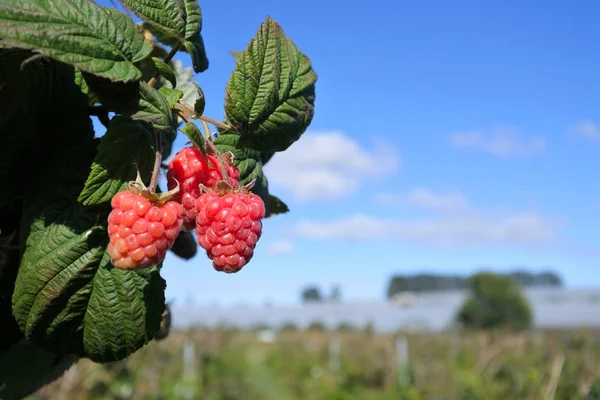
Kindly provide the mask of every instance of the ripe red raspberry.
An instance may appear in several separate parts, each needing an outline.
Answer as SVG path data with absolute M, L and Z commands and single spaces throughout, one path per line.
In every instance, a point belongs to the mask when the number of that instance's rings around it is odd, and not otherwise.
M 265 205 L 259 196 L 243 192 L 235 192 L 222 195 L 218 193 L 207 193 L 200 196 L 196 202 L 198 213 L 196 221 L 196 231 L 198 242 L 207 252 L 208 257 L 213 261 L 213 267 L 218 271 L 229 273 L 237 272 L 250 261 L 253 256 L 255 246 L 261 235 L 262 229 L 261 219 L 265 216 Z
M 149 200 L 142 196 L 126 190 L 118 193 L 111 200 L 112 210 L 108 218 L 108 232 L 110 240 L 107 250 L 115 267 L 126 270 L 140 268 L 146 268 L 159 263 L 163 261 L 168 251 L 181 230 L 182 222 L 183 207 L 177 202 L 169 201 L 163 204 L 154 204 Z
M 179 181 L 179 192 L 175 195 L 174 200 L 180 202 L 183 206 L 185 211 L 183 229 L 187 231 L 194 229 L 197 212 L 195 204 L 196 200 L 200 195 L 199 185 L 201 184 L 209 188 L 213 188 L 217 182 L 223 179 L 220 166 L 217 157 L 209 154 L 206 158 L 197 147 L 187 147 L 180 151 L 169 163 L 167 175 L 169 190 L 174 189 Z M 233 165 L 225 159 L 225 163 L 230 184 L 233 188 L 237 188 L 240 175 L 239 170 Z

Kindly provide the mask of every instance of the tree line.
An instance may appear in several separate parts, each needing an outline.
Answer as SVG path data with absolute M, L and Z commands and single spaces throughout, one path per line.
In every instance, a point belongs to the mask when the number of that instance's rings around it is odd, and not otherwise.
M 408 292 L 442 291 L 447 290 L 464 290 L 469 288 L 469 277 L 454 275 L 445 275 L 421 273 L 423 274 L 405 275 L 395 275 L 390 279 L 387 290 L 387 297 L 390 298 L 399 293 Z M 517 284 L 526 287 L 561 287 L 563 284 L 562 279 L 555 272 L 546 271 L 539 273 L 534 273 L 523 271 L 515 271 L 507 274 L 498 274 L 507 277 Z

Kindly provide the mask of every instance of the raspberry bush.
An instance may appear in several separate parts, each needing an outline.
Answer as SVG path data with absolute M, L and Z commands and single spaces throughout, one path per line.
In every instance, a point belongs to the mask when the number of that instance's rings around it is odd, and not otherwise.
M 316 75 L 307 56 L 303 54 L 276 21 L 267 16 L 243 51 L 235 53 L 235 67 L 226 85 L 223 118 L 203 114 L 207 98 L 192 76 L 210 67 L 203 39 L 201 7 L 196 0 L 121 0 L 122 10 L 103 7 L 90 0 L 4 0 L 0 2 L 0 398 L 19 398 L 60 375 L 77 357 L 106 362 L 123 359 L 149 342 L 166 334 L 165 280 L 159 274 L 167 251 L 187 259 L 196 256 L 198 246 L 204 250 L 191 261 L 200 267 L 232 273 L 246 267 L 258 247 L 264 219 L 289 210 L 281 200 L 270 194 L 263 167 L 276 152 L 284 151 L 300 137 L 313 119 Z M 167 163 L 177 135 L 185 135 L 189 144 Z M 106 127 L 106 132 L 94 132 L 93 116 Z M 159 174 L 168 175 L 167 189 L 157 186 Z M 183 68 L 177 57 L 190 58 L 192 68 Z

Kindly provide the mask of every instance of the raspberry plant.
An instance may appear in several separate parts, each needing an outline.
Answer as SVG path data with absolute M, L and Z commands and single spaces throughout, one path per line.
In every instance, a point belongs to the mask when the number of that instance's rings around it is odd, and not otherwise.
M 201 9 L 196 0 L 120 0 L 126 12 L 103 7 L 90 0 L 3 0 L 0 4 L 0 398 L 18 398 L 60 375 L 77 357 L 105 363 L 125 358 L 157 336 L 165 309 L 165 281 L 160 274 L 165 249 L 187 259 L 196 254 L 197 241 L 210 248 L 209 256 L 230 273 L 248 263 L 262 229 L 261 219 L 289 211 L 285 203 L 270 194 L 263 167 L 276 152 L 284 151 L 304 133 L 313 118 L 316 76 L 308 57 L 301 52 L 273 18 L 267 17 L 243 51 L 235 53 L 235 67 L 226 86 L 223 119 L 203 115 L 206 99 L 189 68 L 182 68 L 177 56 L 191 58 L 193 72 L 202 73 L 209 65 L 203 38 Z M 168 187 L 168 195 L 155 186 L 177 135 L 185 135 L 203 157 L 205 179 L 176 172 L 184 180 Z M 210 241 L 219 226 L 204 218 L 196 229 L 201 235 L 193 239 L 194 225 L 212 204 L 220 204 L 222 213 L 235 215 L 230 231 L 219 230 L 220 242 Z M 95 116 L 106 128 L 105 134 L 97 138 L 90 117 Z M 150 185 L 147 193 L 130 187 L 137 180 Z M 192 199 L 181 206 L 183 194 L 192 192 Z M 196 262 L 210 269 L 208 257 Z M 240 236 L 229 245 L 234 231 Z M 159 211 L 168 216 L 159 221 Z M 196 192 L 194 184 L 205 187 Z

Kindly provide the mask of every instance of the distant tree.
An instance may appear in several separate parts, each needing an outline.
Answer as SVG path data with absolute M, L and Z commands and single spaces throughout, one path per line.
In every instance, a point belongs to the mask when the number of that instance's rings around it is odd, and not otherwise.
M 298 330 L 298 328 L 296 324 L 294 322 L 288 321 L 289 322 L 284 322 L 279 329 L 280 331 L 285 332 L 294 332 Z
M 554 273 L 549 271 L 545 271 L 537 274 L 524 271 L 516 271 L 509 274 L 511 278 L 521 285 L 527 287 L 562 287 L 562 279 L 558 275 Z
M 457 313 L 456 319 L 462 326 L 471 329 L 499 329 L 522 330 L 529 328 L 533 321 L 532 311 L 519 285 L 512 279 L 505 275 L 482 272 L 469 278 L 468 283 L 470 294 Z
M 404 292 L 415 292 L 434 291 L 458 289 L 462 289 L 466 287 L 466 279 L 459 276 L 447 276 L 431 274 L 416 274 L 418 275 L 406 276 L 398 275 L 392 277 L 388 285 L 387 295 L 388 299 L 394 297 L 396 294 Z
M 354 325 L 349 322 L 341 322 L 336 328 L 335 330 L 339 332 L 353 332 L 357 330 L 357 329 Z
M 303 289 L 301 294 L 303 303 L 304 302 L 321 302 L 322 300 L 322 296 L 320 291 L 318 287 L 312 286 L 310 286 Z
M 466 289 L 468 285 L 468 279 L 460 276 L 448 276 L 432 274 L 417 274 L 408 276 L 402 275 L 397 275 L 392 277 L 388 285 L 387 293 L 387 297 L 391 298 L 400 293 L 405 292 L 421 292 L 428 291 L 459 290 Z M 560 277 L 552 272 L 546 271 L 539 274 L 535 274 L 524 271 L 516 271 L 505 275 L 522 286 L 527 287 L 558 287 L 562 286 L 562 281 Z
M 258 332 L 271 329 L 271 328 L 267 323 L 263 322 L 256 322 L 251 325 L 248 330 L 252 332 Z
M 340 302 L 341 300 L 341 289 L 339 285 L 336 285 L 332 287 L 330 294 L 329 300 L 332 302 Z
M 320 332 L 324 332 L 327 331 L 327 328 L 323 322 L 319 321 L 312 321 L 307 328 L 308 331 Z

